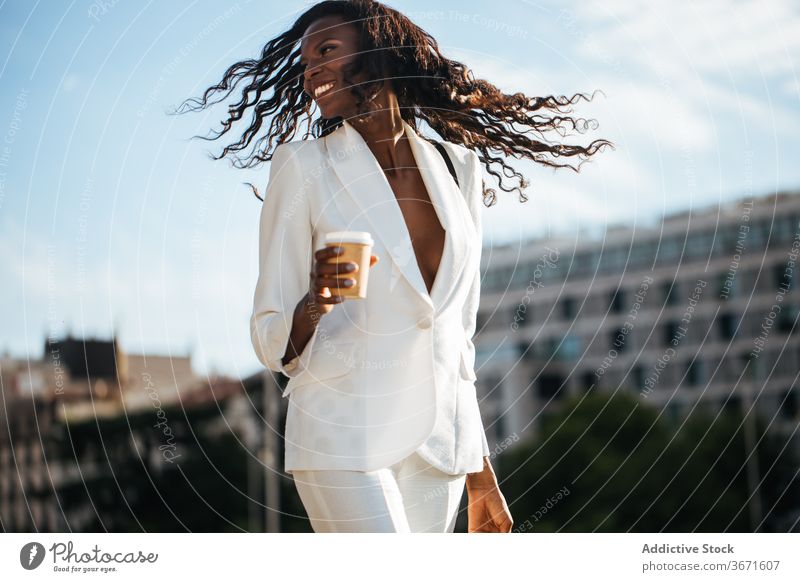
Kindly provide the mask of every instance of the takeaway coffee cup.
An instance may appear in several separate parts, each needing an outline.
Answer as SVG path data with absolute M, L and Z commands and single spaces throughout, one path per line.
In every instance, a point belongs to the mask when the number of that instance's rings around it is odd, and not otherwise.
M 351 261 L 358 264 L 358 271 L 340 274 L 337 278 L 351 278 L 355 280 L 355 284 L 351 287 L 332 288 L 330 293 L 348 298 L 357 299 L 365 298 L 367 293 L 367 286 L 373 240 L 369 232 L 355 231 L 338 231 L 327 233 L 324 239 L 324 246 L 342 246 L 343 253 L 335 257 L 329 262 L 337 264 Z

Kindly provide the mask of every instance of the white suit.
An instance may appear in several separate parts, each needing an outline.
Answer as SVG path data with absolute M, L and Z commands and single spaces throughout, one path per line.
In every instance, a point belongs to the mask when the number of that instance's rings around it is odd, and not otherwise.
M 461 145 L 444 142 L 458 173 L 461 190 L 455 184 L 439 151 L 404 122 L 414 157 L 447 238 L 433 289 L 429 295 L 419 269 L 402 212 L 381 167 L 357 130 L 345 120 L 342 126 L 323 138 L 283 143 L 275 149 L 260 219 L 259 272 L 251 321 L 251 339 L 258 358 L 267 367 L 290 378 L 283 395 L 290 396 L 286 419 L 285 469 L 339 469 L 368 471 L 389 466 L 416 450 L 431 465 L 449 474 L 481 471 L 488 448 L 475 391 L 473 335 L 475 331 L 480 285 L 482 174 L 477 154 Z M 327 231 L 369 231 L 376 242 L 372 252 L 381 259 L 369 271 L 367 299 L 347 299 L 321 318 L 312 337 L 293 368 L 282 366 L 295 306 L 309 290 L 314 251 L 321 248 Z

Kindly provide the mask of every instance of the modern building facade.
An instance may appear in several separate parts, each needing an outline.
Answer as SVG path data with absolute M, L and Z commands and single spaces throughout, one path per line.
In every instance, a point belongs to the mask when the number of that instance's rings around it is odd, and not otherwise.
M 697 405 L 713 412 L 724 406 L 749 408 L 751 401 L 775 429 L 791 436 L 800 421 L 800 388 L 797 383 L 800 360 L 798 256 L 800 252 L 800 193 L 781 193 L 768 197 L 744 199 L 728 204 L 666 216 L 656 228 L 616 227 L 598 240 L 563 239 L 533 240 L 520 245 L 483 249 L 482 295 L 476 340 L 478 391 L 490 443 L 517 442 L 535 436 L 542 414 L 555 409 L 566 395 L 580 394 L 593 389 L 630 392 L 676 421 Z

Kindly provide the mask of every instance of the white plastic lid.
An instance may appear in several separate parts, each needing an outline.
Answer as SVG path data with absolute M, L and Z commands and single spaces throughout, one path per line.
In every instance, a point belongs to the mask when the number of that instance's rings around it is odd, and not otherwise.
M 334 231 L 326 234 L 324 238 L 324 244 L 339 243 L 353 243 L 369 245 L 373 245 L 373 240 L 369 232 L 359 231 Z

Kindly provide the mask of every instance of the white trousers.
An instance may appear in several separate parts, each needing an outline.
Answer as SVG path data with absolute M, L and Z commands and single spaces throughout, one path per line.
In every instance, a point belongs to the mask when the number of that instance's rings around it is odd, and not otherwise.
M 465 486 L 466 474 L 449 475 L 432 466 L 415 452 L 391 466 L 373 471 L 325 470 L 294 470 L 292 476 L 302 502 L 308 514 L 313 530 L 317 533 L 409 533 L 416 532 L 439 533 L 453 533 L 458 510 Z

